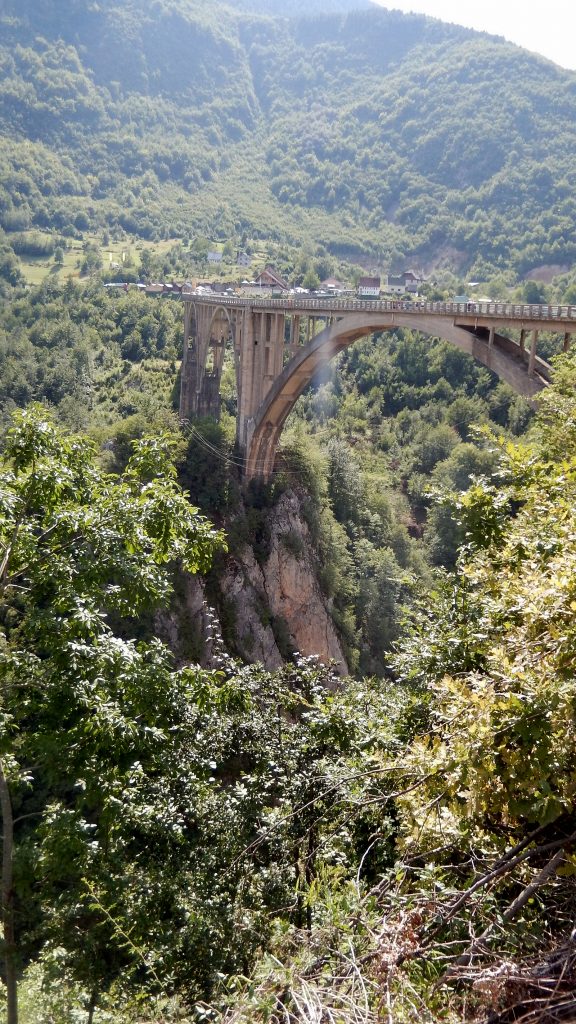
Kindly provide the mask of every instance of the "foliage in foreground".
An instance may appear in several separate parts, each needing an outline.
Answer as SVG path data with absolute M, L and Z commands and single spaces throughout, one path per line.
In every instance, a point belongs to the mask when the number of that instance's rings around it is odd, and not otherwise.
M 2 948 L 10 1024 L 16 1021 L 17 980 L 25 964 L 43 963 L 44 979 L 62 992 L 68 985 L 80 992 L 88 1018 L 141 993 L 165 998 L 176 992 L 188 1005 L 213 996 L 221 978 L 247 972 L 278 921 L 302 930 L 313 925 L 310 891 L 325 868 L 338 873 L 357 860 L 374 829 L 386 837 L 393 829 L 387 815 L 373 814 L 360 798 L 371 776 L 358 771 L 357 758 L 389 740 L 375 724 L 382 716 L 382 694 L 366 685 L 338 695 L 331 671 L 305 660 L 272 677 L 259 667 L 240 667 L 222 654 L 220 671 L 209 673 L 191 667 L 174 672 L 169 652 L 159 643 L 130 640 L 135 615 L 164 600 L 169 592 L 168 570 L 176 559 L 189 570 L 203 569 L 220 538 L 186 501 L 161 442 L 150 437 L 137 444 L 121 477 L 111 477 L 96 468 L 89 443 L 61 435 L 39 408 L 20 414 L 5 440 L 1 479 L 1 704 L 2 722 L 0 791 L 3 823 Z M 391 857 L 387 840 L 375 855 L 365 858 L 364 871 L 374 876 Z
M 175 472 L 163 442 L 152 438 L 140 442 L 120 479 L 108 476 L 95 469 L 91 446 L 79 438 L 63 438 L 38 407 L 19 415 L 5 440 L 0 479 L 0 795 L 3 826 L 2 903 L 3 951 L 10 1023 L 16 1020 L 16 980 L 22 961 L 61 933 L 63 949 L 79 978 L 89 978 L 94 993 L 123 967 L 120 959 L 110 971 L 111 939 L 115 932 L 103 908 L 99 923 L 89 905 L 111 887 L 117 902 L 130 887 L 152 894 L 144 863 L 130 876 L 126 869 L 131 858 L 129 834 L 158 832 L 164 820 L 173 829 L 170 795 L 158 781 L 169 765 L 168 743 L 198 682 L 195 672 L 173 673 L 168 651 L 157 643 L 138 644 L 111 628 L 108 617 L 132 616 L 165 599 L 169 591 L 168 565 L 176 559 L 191 571 L 206 567 L 219 537 L 188 502 L 175 480 Z
M 356 1022 L 469 1017 L 499 1022 L 573 1019 L 576 1008 L 575 888 L 576 640 L 575 616 L 576 493 L 574 358 L 565 358 L 557 363 L 557 383 L 544 399 L 531 446 L 500 444 L 500 474 L 453 498 L 466 539 L 455 577 L 440 581 L 433 606 L 421 610 L 394 661 L 402 687 L 420 697 L 420 717 L 400 715 L 406 741 L 379 762 L 386 786 L 376 783 L 370 800 L 395 809 L 395 864 L 372 886 L 358 886 L 354 908 L 342 912 L 344 885 L 330 885 L 327 904 L 334 928 L 293 937 L 292 950 L 282 938 L 274 951 L 278 960 L 262 960 L 257 973 L 231 1001 L 221 1017 L 225 1022 L 338 1020 Z
M 32 956 L 42 956 L 46 978 L 57 965 L 61 979 L 80 986 L 93 1017 L 95 991 L 102 1003 L 94 1018 L 106 1021 L 106 989 L 114 1007 L 141 996 L 140 1017 L 227 1022 L 308 1022 L 330 1019 L 356 1024 L 391 1020 L 486 1019 L 503 1024 L 521 1014 L 528 1022 L 573 1017 L 576 810 L 574 804 L 576 749 L 574 666 L 575 655 L 576 463 L 574 456 L 574 359 L 559 361 L 556 386 L 545 399 L 530 446 L 500 444 L 500 471 L 453 498 L 466 540 L 455 575 L 439 580 L 434 607 L 421 610 L 395 660 L 396 686 L 354 684 L 339 693 L 328 671 L 309 661 L 285 668 L 279 677 L 223 659 L 218 677 L 186 676 L 195 683 L 171 702 L 173 718 L 148 752 L 131 740 L 94 775 L 103 793 L 102 807 L 88 807 L 76 771 L 42 780 L 58 792 L 43 806 L 40 826 L 21 823 L 21 885 L 40 869 L 45 903 L 32 920 L 20 920 Z M 39 743 L 37 724 L 45 721 L 43 709 L 23 725 L 14 743 Z M 76 769 L 77 743 L 62 748 Z M 95 764 L 84 762 L 82 778 L 91 782 Z

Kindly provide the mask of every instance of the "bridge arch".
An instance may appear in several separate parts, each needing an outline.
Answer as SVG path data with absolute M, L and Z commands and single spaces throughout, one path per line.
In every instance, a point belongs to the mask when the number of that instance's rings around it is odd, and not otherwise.
M 526 354 L 517 343 L 502 335 L 493 332 L 484 339 L 477 331 L 455 324 L 453 317 L 432 316 L 428 318 L 420 313 L 403 313 L 401 319 L 389 312 L 375 312 L 346 315 L 330 324 L 320 332 L 290 360 L 272 386 L 248 428 L 246 440 L 246 478 L 269 478 L 273 470 L 277 445 L 287 417 L 297 400 L 318 371 L 325 366 L 338 354 L 359 339 L 373 333 L 404 327 L 432 336 L 442 338 L 472 356 L 495 373 L 521 395 L 531 399 L 544 387 L 550 375 L 550 366 L 535 355 L 532 360 L 533 377 L 527 373 Z
M 229 309 L 220 304 L 214 311 L 210 324 L 208 349 L 206 355 L 205 373 L 209 366 L 211 366 L 211 372 L 217 375 L 219 382 L 221 378 L 225 352 L 228 343 L 231 339 L 233 348 L 235 349 L 235 321 Z
M 193 406 L 197 415 L 219 417 L 220 411 L 220 385 L 227 342 L 231 339 L 235 360 L 236 376 L 238 376 L 238 364 L 235 311 L 220 303 L 210 305 L 192 302 L 187 304 L 184 327 L 184 348 L 180 405 L 181 416 L 185 409 Z

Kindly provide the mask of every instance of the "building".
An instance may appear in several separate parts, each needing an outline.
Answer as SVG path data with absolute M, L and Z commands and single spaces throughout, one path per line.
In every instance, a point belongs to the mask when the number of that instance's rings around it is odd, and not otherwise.
M 220 294 L 231 295 L 235 294 L 236 288 L 235 282 L 231 281 L 218 281 L 211 284 L 211 290 L 213 293 Z
M 379 298 L 380 292 L 381 281 L 380 277 L 361 277 L 358 282 L 357 289 L 357 296 L 363 298 Z
M 410 270 L 396 276 L 388 274 L 386 288 L 387 292 L 394 294 L 417 294 L 420 283 L 423 281 L 423 278 Z
M 345 285 L 337 279 L 333 277 L 330 277 L 323 281 L 322 281 L 320 286 L 323 291 L 335 294 L 336 295 L 341 294 L 345 289 Z
M 254 283 L 257 287 L 278 290 L 287 291 L 289 286 L 287 282 L 270 266 L 267 266 L 256 278 Z

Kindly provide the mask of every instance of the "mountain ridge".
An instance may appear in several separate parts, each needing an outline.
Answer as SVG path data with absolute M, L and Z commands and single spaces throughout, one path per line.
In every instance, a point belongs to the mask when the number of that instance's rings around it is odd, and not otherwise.
M 259 15 L 258 0 L 237 0 L 215 7 L 198 0 L 129 4 L 73 2 L 65 12 L 26 0 L 22 4 L 4 3 L 2 19 L 0 125 L 4 149 L 0 221 L 10 245 L 10 232 L 37 228 L 72 234 L 82 223 L 94 230 L 121 229 L 146 238 L 203 232 L 216 239 L 247 233 L 294 241 L 302 224 L 309 224 L 303 239 L 337 252 L 340 236 L 353 236 L 352 249 L 369 252 L 393 268 L 411 260 L 432 267 L 437 251 L 458 253 L 458 269 L 480 276 L 511 266 L 518 274 L 545 262 L 570 266 L 576 257 L 573 227 L 576 135 L 576 75 L 496 37 L 419 15 L 407 15 L 371 4 L 351 10 L 347 1 L 307 5 L 308 17 Z M 253 191 L 247 213 L 245 180 L 252 171 Z M 222 212 L 205 213 L 218 193 Z

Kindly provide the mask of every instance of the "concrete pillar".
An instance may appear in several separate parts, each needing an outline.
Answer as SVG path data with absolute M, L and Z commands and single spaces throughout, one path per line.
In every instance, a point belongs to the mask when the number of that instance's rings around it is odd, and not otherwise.
M 293 315 L 291 322 L 290 344 L 294 347 L 299 346 L 300 338 L 300 319 L 301 319 L 299 315 Z
M 243 320 L 241 333 L 242 337 L 242 345 L 239 355 L 239 367 L 237 383 L 238 391 L 237 441 L 242 450 L 246 450 L 248 423 L 253 415 L 252 402 L 252 393 L 254 370 L 254 316 L 252 307 L 246 306 L 243 312 Z
M 536 353 L 537 347 L 538 335 L 539 333 L 537 329 L 532 332 L 532 342 L 530 350 L 528 373 L 528 377 L 534 378 Z
M 571 342 L 571 334 L 570 332 L 566 332 L 564 336 L 563 345 L 563 351 L 566 352 L 569 350 Z
M 286 330 L 285 317 L 284 313 L 277 313 L 275 319 L 274 346 L 273 377 L 274 381 L 281 373 L 283 368 L 285 344 L 285 338 Z
M 261 349 L 261 352 L 255 353 L 255 362 L 260 368 L 260 392 L 258 398 L 258 405 L 264 400 L 276 379 L 282 373 L 284 353 L 284 338 L 285 326 L 283 313 L 274 312 L 262 313 L 263 323 L 257 348 Z M 257 408 L 255 395 L 253 412 Z
M 179 408 L 179 415 L 181 419 L 186 419 L 189 414 L 189 400 L 188 396 L 189 384 L 188 380 L 189 372 L 189 352 L 188 350 L 189 342 L 191 311 L 192 307 L 188 303 L 185 308 L 184 327 L 184 334 L 183 351 L 181 365 L 181 384 Z
M 520 349 L 523 354 L 525 351 L 525 347 L 526 331 L 523 327 L 520 332 Z
M 489 330 L 488 348 L 491 349 L 493 348 L 494 344 L 495 329 L 492 325 Z
M 251 415 L 254 416 L 255 411 L 259 406 L 262 400 L 263 394 L 264 360 L 265 352 L 266 322 L 267 312 L 257 312 L 253 314 L 254 323 L 253 342 L 252 346 L 253 354 L 253 375 L 251 395 Z

